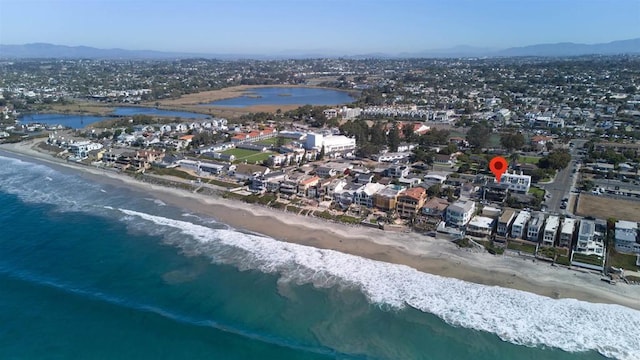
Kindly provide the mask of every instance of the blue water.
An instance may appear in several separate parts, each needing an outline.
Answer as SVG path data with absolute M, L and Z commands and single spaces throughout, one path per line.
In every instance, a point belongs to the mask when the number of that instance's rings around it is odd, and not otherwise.
M 51 125 L 60 125 L 75 129 L 83 128 L 93 123 L 107 119 L 108 117 L 62 114 L 42 113 L 40 114 L 27 114 L 20 117 L 20 122 L 24 124 L 35 123 L 39 123 Z M 115 107 L 110 115 L 115 116 L 128 116 L 141 115 L 171 117 L 178 117 L 182 119 L 204 119 L 212 117 L 210 115 L 189 112 L 165 110 L 147 107 Z
M 82 128 L 91 124 L 105 119 L 105 117 L 96 116 L 74 115 L 43 113 L 41 114 L 27 114 L 19 118 L 20 122 L 24 124 L 37 123 L 52 125 L 60 125 L 75 129 Z
M 188 112 L 181 111 L 163 110 L 155 108 L 147 107 L 116 107 L 112 113 L 113 115 L 120 116 L 146 115 L 153 116 L 174 117 L 178 117 L 186 119 L 201 119 L 210 118 L 210 115 Z
M 228 107 L 243 107 L 259 105 L 331 105 L 348 104 L 355 100 L 348 92 L 319 88 L 287 87 L 267 87 L 265 88 L 256 88 L 246 92 L 243 96 L 215 101 L 204 105 L 210 105 Z
M 164 203 L 145 194 L 84 177 L 71 170 L 16 159 L 0 151 L 0 358 L 14 359 L 177 359 L 561 359 L 602 359 L 598 352 L 625 359 L 637 359 L 640 349 L 640 312 L 617 306 L 548 299 L 516 291 L 482 286 L 418 273 L 407 268 L 281 242 L 235 230 L 206 217 Z M 500 318 L 498 330 L 478 330 L 484 324 L 491 324 L 494 318 Z M 557 321 L 545 311 L 548 307 L 564 326 L 548 327 Z M 564 318 L 563 309 L 577 308 L 570 318 Z M 442 313 L 447 304 L 456 304 L 453 311 Z M 383 274 L 371 284 L 365 279 Z M 403 303 L 429 310 L 421 312 Z M 431 306 L 420 303 L 429 299 Z

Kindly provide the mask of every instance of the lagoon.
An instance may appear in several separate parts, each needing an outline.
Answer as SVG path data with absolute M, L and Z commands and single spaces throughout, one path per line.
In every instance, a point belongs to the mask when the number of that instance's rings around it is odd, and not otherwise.
M 180 111 L 164 110 L 148 107 L 115 107 L 111 114 L 105 116 L 83 115 L 58 114 L 54 113 L 26 114 L 19 118 L 21 124 L 38 123 L 52 125 L 60 125 L 74 129 L 78 129 L 103 120 L 109 118 L 141 115 L 171 117 L 176 117 L 184 119 L 201 119 L 210 118 L 210 115 Z
M 43 113 L 41 114 L 28 114 L 20 117 L 19 119 L 21 124 L 37 123 L 49 125 L 60 125 L 76 129 L 78 128 L 82 128 L 91 124 L 105 119 L 105 117 L 88 115 L 71 115 L 65 114 Z
M 351 103 L 356 99 L 347 92 L 336 90 L 320 88 L 292 87 L 266 87 L 264 88 L 258 88 L 245 92 L 242 96 L 234 98 L 219 100 L 209 103 L 200 105 L 227 107 L 244 107 L 260 105 L 335 105 Z

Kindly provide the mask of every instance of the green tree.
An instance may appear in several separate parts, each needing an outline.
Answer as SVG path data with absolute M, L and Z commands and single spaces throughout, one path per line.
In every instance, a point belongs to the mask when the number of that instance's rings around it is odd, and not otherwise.
M 397 123 L 394 123 L 389 132 L 387 136 L 387 144 L 391 152 L 396 152 L 400 143 L 400 130 Z
M 517 150 L 521 150 L 525 143 L 525 139 L 522 133 L 506 133 L 502 135 L 500 141 L 502 146 L 509 151 Z
M 466 135 L 466 140 L 469 142 L 470 146 L 479 149 L 486 147 L 489 141 L 489 137 L 491 133 L 489 127 L 483 124 L 477 123 L 472 126 L 469 130 Z
M 318 156 L 318 160 L 323 160 L 325 155 L 325 148 L 324 144 L 321 148 L 321 149 Z

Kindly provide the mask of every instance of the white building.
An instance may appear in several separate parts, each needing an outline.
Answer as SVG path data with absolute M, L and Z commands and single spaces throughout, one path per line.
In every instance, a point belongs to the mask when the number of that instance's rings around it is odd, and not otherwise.
M 475 202 L 471 201 L 457 201 L 447 207 L 445 215 L 445 221 L 450 225 L 456 227 L 463 227 L 470 221 L 472 217 L 475 212 L 476 208 Z
M 545 219 L 543 213 L 537 213 L 532 215 L 528 223 L 527 230 L 527 240 L 537 242 L 539 242 L 540 238 L 540 233 Z
M 604 234 L 600 233 L 596 230 L 596 226 L 595 221 L 582 219 L 580 223 L 575 251 L 583 254 L 603 256 L 604 254 Z
M 620 220 L 616 222 L 615 229 L 615 247 L 616 251 L 624 253 L 629 253 L 640 254 L 640 243 L 638 237 L 638 223 L 636 222 Z
M 372 208 L 374 203 L 374 195 L 380 191 L 386 188 L 386 186 L 378 183 L 368 183 L 357 189 L 354 195 L 354 203 L 368 208 Z
M 487 217 L 481 216 L 474 216 L 468 224 L 466 228 L 467 234 L 472 236 L 483 237 L 487 237 L 491 235 L 495 223 L 495 219 Z
M 523 193 L 527 193 L 529 191 L 531 184 L 531 175 L 525 175 L 521 172 L 519 175 L 514 171 L 513 173 L 505 172 L 501 177 L 500 184 L 508 184 L 509 190 Z
M 314 149 L 321 150 L 323 146 L 325 153 L 330 153 L 342 151 L 354 150 L 356 147 L 356 142 L 355 138 L 351 138 L 341 135 L 333 135 L 325 136 L 321 134 L 309 133 L 307 136 L 305 144 L 305 148 L 309 150 Z
M 511 229 L 511 237 L 516 238 L 524 238 L 525 234 L 525 227 L 531 216 L 531 213 L 527 211 L 520 211 L 513 223 Z
M 71 153 L 77 157 L 81 157 L 82 158 L 87 156 L 90 151 L 102 149 L 103 145 L 99 143 L 94 143 L 90 141 L 79 141 L 81 142 L 76 142 L 69 144 L 68 148 L 70 153 Z
M 559 243 L 559 247 L 570 247 L 572 242 L 576 224 L 576 220 L 571 218 L 565 218 L 562 223 L 562 227 L 560 232 Z
M 553 215 L 548 217 L 545 225 L 543 235 L 542 244 L 546 246 L 554 246 L 559 226 L 559 217 Z
M 377 161 L 380 162 L 388 162 L 401 161 L 409 159 L 412 155 L 412 153 L 410 152 L 395 152 L 391 153 L 388 153 L 373 155 L 372 158 Z

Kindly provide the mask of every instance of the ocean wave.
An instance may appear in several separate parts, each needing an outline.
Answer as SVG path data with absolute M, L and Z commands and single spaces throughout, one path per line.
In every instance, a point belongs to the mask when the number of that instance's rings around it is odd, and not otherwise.
M 197 244 L 180 244 L 199 253 L 210 255 L 216 262 L 236 265 L 241 269 L 257 269 L 264 272 L 278 274 L 281 281 L 289 281 L 299 284 L 310 283 L 317 287 L 349 286 L 359 288 L 373 304 L 400 310 L 408 306 L 438 316 L 451 325 L 494 333 L 503 340 L 519 345 L 552 347 L 571 352 L 595 350 L 605 356 L 626 360 L 640 358 L 640 312 L 618 305 L 597 304 L 571 299 L 553 299 L 526 292 L 504 288 L 481 285 L 420 272 L 407 266 L 380 262 L 338 252 L 278 241 L 271 238 L 225 229 L 214 229 L 192 223 L 119 208 L 122 213 L 146 220 L 155 228 L 161 226 L 190 236 Z
M 31 203 L 43 203 L 57 205 L 60 210 L 79 211 L 92 208 L 103 195 L 98 185 L 86 181 L 78 176 L 63 173 L 45 165 L 28 162 L 18 159 L 0 156 L 0 175 L 3 179 L 0 183 L 0 191 L 16 195 L 23 201 Z
M 141 312 L 150 313 L 175 322 L 192 326 L 211 328 L 234 335 L 269 344 L 310 353 L 321 354 L 343 359 L 356 359 L 356 357 L 340 353 L 330 348 L 306 345 L 295 342 L 288 339 L 245 329 L 213 320 L 197 318 L 179 313 L 156 305 L 140 303 L 99 291 L 94 291 L 90 289 L 81 288 L 73 284 L 65 283 L 59 280 L 46 278 L 23 270 L 9 269 L 0 265 L 0 276 L 5 276 L 10 279 L 18 280 L 32 285 L 54 289 L 58 291 L 87 299 Z
M 150 198 L 146 198 L 144 199 L 152 202 L 158 206 L 166 206 L 167 204 L 162 201 L 158 199 Z

